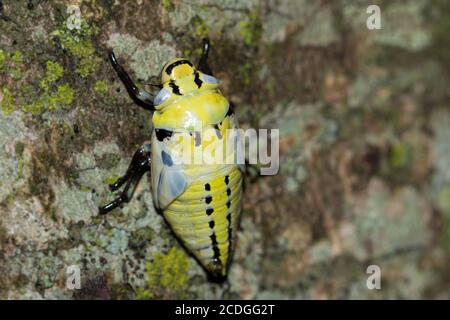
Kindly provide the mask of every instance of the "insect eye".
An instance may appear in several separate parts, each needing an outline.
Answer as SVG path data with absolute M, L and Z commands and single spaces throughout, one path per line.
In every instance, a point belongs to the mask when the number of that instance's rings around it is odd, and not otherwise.
M 173 131 L 168 130 L 164 129 L 155 129 L 155 133 L 158 141 L 162 141 L 166 138 L 170 138 L 172 136 L 173 132 Z
M 202 81 L 209 84 L 217 84 L 219 83 L 218 79 L 210 75 L 204 74 L 202 76 Z

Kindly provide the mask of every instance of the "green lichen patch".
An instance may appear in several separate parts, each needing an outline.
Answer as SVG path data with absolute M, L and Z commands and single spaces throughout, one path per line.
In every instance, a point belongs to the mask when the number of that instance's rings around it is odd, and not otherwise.
M 44 93 L 34 101 L 23 106 L 22 109 L 25 112 L 29 112 L 35 115 L 39 115 L 46 111 L 52 111 L 70 107 L 74 100 L 75 92 L 69 84 L 63 84 L 56 86 L 56 83 L 64 76 L 64 69 L 59 63 L 52 61 L 46 61 L 46 72 L 44 78 L 39 83 L 40 88 L 42 89 Z
M 64 84 L 56 87 L 56 92 L 52 93 L 45 93 L 33 103 L 26 105 L 22 108 L 24 112 L 29 112 L 35 115 L 39 115 L 47 110 L 51 111 L 60 109 L 64 109 L 70 107 L 74 100 L 75 93 L 69 84 Z
M 108 185 L 114 184 L 119 178 L 119 176 L 115 175 L 110 175 L 112 176 L 108 176 L 105 180 L 105 183 Z
M 191 20 L 189 24 L 191 27 L 193 35 L 199 38 L 202 38 L 207 36 L 209 32 L 209 29 L 207 25 L 204 20 L 200 17 L 198 16 L 194 16 Z
M 260 16 L 257 10 L 252 10 L 248 15 L 248 19 L 240 22 L 239 25 L 239 32 L 244 41 L 245 44 L 251 46 L 256 46 L 260 40 L 262 35 L 262 24 L 260 20 Z
M 253 69 L 254 71 L 253 64 L 249 62 L 241 65 L 241 66 L 239 69 L 239 75 L 241 78 L 244 84 L 247 86 L 251 84 L 252 75 Z
M 172 0 L 162 0 L 161 3 L 162 7 L 167 11 L 169 11 L 173 9 L 174 7 Z
M 106 94 L 108 91 L 108 85 L 105 81 L 99 80 L 95 83 L 94 87 L 94 91 L 101 94 Z
M 4 70 L 6 61 L 7 60 L 7 56 L 4 50 L 0 49 L 0 72 L 2 72 Z
M 64 74 L 64 70 L 62 66 L 58 63 L 53 61 L 47 61 L 46 66 L 46 72 L 45 77 L 41 80 L 39 84 L 41 88 L 42 89 L 47 92 L 50 88 L 49 85 L 54 82 L 58 81 L 63 75 Z
M 405 167 L 410 163 L 411 159 L 411 153 L 409 145 L 408 145 L 404 143 L 397 143 L 392 146 L 390 164 L 391 162 L 392 167 L 396 168 L 400 168 Z
M 0 73 L 4 73 L 10 77 L 14 80 L 18 80 L 22 79 L 23 75 L 23 59 L 21 51 L 16 50 L 13 52 L 8 52 L 4 50 L 0 49 Z
M 148 288 L 145 289 L 141 288 L 138 289 L 136 299 L 149 299 L 161 297 L 166 298 L 183 298 L 185 294 L 185 290 L 188 283 L 189 260 L 186 254 L 183 250 L 172 247 L 166 254 L 156 253 L 152 262 L 148 262 L 146 266 L 147 274 L 147 282 Z
M 65 25 L 51 34 L 58 38 L 63 48 L 68 50 L 77 60 L 77 67 L 76 72 L 83 78 L 88 76 L 97 71 L 101 62 L 101 58 L 97 54 L 92 37 L 98 34 L 98 28 L 90 25 L 84 20 L 82 19 L 80 29 L 75 28 L 71 30 Z
M 21 106 L 22 111 L 31 113 L 35 115 L 39 115 L 48 110 L 51 111 L 69 107 L 73 102 L 75 98 L 75 90 L 67 83 L 58 85 L 58 83 L 64 75 L 64 68 L 57 62 L 50 60 L 46 62 L 46 69 L 44 77 L 39 82 L 39 87 L 42 93 L 40 96 L 36 96 L 35 89 L 32 85 L 25 85 L 20 87 L 20 101 L 16 102 Z M 12 111 L 11 102 L 14 98 L 11 96 L 8 100 L 8 104 L 4 106 L 7 113 Z M 14 59 L 18 61 L 22 59 L 21 55 L 17 55 Z
M 21 62 L 22 62 L 22 56 L 21 52 L 16 50 L 13 54 L 11 58 L 13 62 L 17 64 Z
M 49 107 L 50 110 L 54 110 L 60 106 L 65 107 L 71 105 L 74 99 L 74 91 L 70 86 L 69 84 L 65 84 L 57 87 L 57 89 L 56 94 L 55 94 L 50 97 L 51 103 Z
M 4 87 L 2 92 L 1 103 L 1 108 L 4 114 L 7 115 L 11 114 L 15 109 L 14 106 L 14 99 L 11 92 L 8 88 Z

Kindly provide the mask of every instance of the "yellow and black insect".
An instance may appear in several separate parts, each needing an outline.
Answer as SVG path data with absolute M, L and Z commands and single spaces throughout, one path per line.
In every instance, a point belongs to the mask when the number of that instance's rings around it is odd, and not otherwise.
M 211 145 L 217 143 L 227 143 L 227 129 L 237 129 L 237 122 L 232 106 L 221 93 L 218 87 L 218 80 L 213 76 L 207 61 L 209 49 L 209 40 L 203 39 L 203 52 L 197 68 L 188 60 L 176 58 L 166 63 L 161 72 L 161 81 L 160 90 L 155 96 L 138 88 L 118 62 L 113 52 L 109 55 L 113 66 L 134 100 L 143 107 L 153 112 L 153 129 L 151 143 L 145 143 L 134 155 L 127 172 L 109 187 L 113 192 L 125 184 L 125 188 L 117 199 L 99 209 L 101 214 L 105 214 L 121 204 L 130 200 L 139 181 L 145 172 L 151 171 L 152 192 L 155 207 L 160 211 L 176 235 L 184 245 L 213 277 L 225 278 L 232 254 L 239 217 L 241 212 L 243 172 L 244 167 L 235 162 L 217 163 L 206 165 L 179 161 L 180 137 L 188 139 L 188 147 L 197 148 L 204 157 L 211 156 Z M 203 129 L 213 129 L 215 134 L 206 141 L 198 130 L 199 126 Z

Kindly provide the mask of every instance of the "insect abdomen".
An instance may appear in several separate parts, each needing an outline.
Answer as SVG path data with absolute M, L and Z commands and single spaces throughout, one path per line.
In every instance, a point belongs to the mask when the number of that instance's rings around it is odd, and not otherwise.
M 208 179 L 201 179 L 196 181 L 164 211 L 164 216 L 176 234 L 184 244 L 197 258 L 203 266 L 215 276 L 225 276 L 234 245 L 234 237 L 237 230 L 239 216 L 241 211 L 242 191 L 242 174 L 238 167 L 233 167 L 226 175 L 222 173 L 214 174 Z

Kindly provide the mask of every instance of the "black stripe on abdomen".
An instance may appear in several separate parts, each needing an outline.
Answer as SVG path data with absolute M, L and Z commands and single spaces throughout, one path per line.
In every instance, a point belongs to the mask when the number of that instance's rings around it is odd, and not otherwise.
M 212 245 L 212 248 L 214 253 L 213 258 L 214 260 L 219 262 L 220 264 L 220 250 L 218 246 L 218 242 L 217 241 L 215 232 L 213 232 L 210 237 Z
M 228 228 L 227 226 L 228 232 L 228 261 L 226 262 L 229 262 L 231 258 L 232 246 L 232 220 L 230 208 L 231 208 L 231 190 L 229 186 L 229 177 L 227 174 L 224 179 L 224 181 L 227 187 L 227 196 L 228 198 L 226 203 L 227 209 L 227 216 L 226 216 L 228 223 Z
M 210 236 L 213 253 L 213 262 L 216 264 L 220 265 L 222 264 L 220 258 L 220 250 L 218 246 L 217 238 L 214 230 L 215 224 L 215 222 L 213 218 L 212 220 L 210 220 L 208 224 L 212 232 Z M 205 198 L 205 203 L 209 205 L 212 201 L 212 195 L 208 194 Z M 209 217 L 214 211 L 214 209 L 210 207 L 206 208 L 206 213 Z M 210 191 L 211 187 L 209 183 L 205 184 L 205 191 Z

